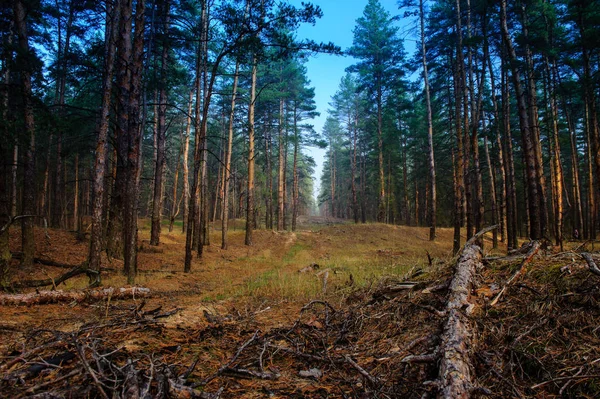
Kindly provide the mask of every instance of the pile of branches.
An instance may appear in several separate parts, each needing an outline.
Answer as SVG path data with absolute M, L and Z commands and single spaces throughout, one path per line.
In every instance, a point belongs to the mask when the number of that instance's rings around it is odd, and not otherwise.
M 163 312 L 160 307 L 144 311 L 145 301 L 138 305 L 128 306 L 104 321 L 89 323 L 72 332 L 53 330 L 38 330 L 30 332 L 24 342 L 15 347 L 0 367 L 0 391 L 4 397 L 23 398 L 77 398 L 81 397 L 102 398 L 168 398 L 181 397 L 216 398 L 219 394 L 196 393 L 184 383 L 196 364 L 186 368 L 170 360 L 178 348 L 167 348 L 160 352 L 138 352 L 129 350 L 125 343 L 133 336 L 147 335 L 151 331 L 159 335 L 162 329 L 161 320 L 176 313 L 178 309 Z
M 520 272 L 525 261 L 517 262 L 517 271 L 513 273 L 511 264 L 496 262 L 493 268 L 487 269 L 484 278 L 493 281 L 501 280 L 503 276 L 511 283 L 500 302 L 491 301 L 477 319 L 481 342 L 475 361 L 480 382 L 491 390 L 503 394 L 496 397 L 542 397 L 591 398 L 600 396 L 600 274 L 591 253 L 568 252 L 555 254 L 550 253 L 532 260 L 527 274 Z M 513 280 L 519 272 L 521 278 Z

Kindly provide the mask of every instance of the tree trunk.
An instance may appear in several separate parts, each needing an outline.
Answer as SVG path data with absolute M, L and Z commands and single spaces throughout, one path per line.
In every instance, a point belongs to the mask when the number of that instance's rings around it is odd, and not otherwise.
M 144 20 L 145 2 L 141 0 L 136 3 L 135 20 L 133 21 L 132 8 L 132 4 L 127 1 L 122 4 L 121 19 L 121 31 L 118 45 L 120 57 L 118 85 L 119 89 L 118 101 L 119 109 L 117 120 L 119 165 L 122 169 L 121 176 L 123 186 L 121 187 L 122 205 L 122 230 L 124 267 L 123 271 L 127 278 L 129 284 L 133 284 L 137 270 L 137 225 L 139 169 L 142 129 L 140 107 L 143 60 Z M 132 26 L 133 22 L 135 27 L 132 44 Z
M 233 84 L 231 105 L 229 117 L 228 137 L 227 141 L 226 158 L 224 173 L 224 182 L 223 203 L 222 208 L 223 212 L 222 223 L 222 249 L 226 250 L 228 245 L 227 244 L 228 219 L 229 217 L 229 186 L 231 174 L 231 164 L 233 140 L 233 133 L 235 113 L 235 108 L 237 96 L 237 90 L 239 74 L 239 61 L 236 60 L 236 64 Z
M 534 74 L 534 66 L 533 55 L 529 45 L 528 30 L 528 21 L 525 6 L 521 7 L 522 13 L 522 30 L 525 46 L 525 54 L 528 96 L 526 96 L 528 101 L 527 110 L 529 117 L 529 124 L 532 137 L 532 145 L 535 163 L 536 180 L 535 181 L 538 186 L 539 216 L 539 226 L 541 238 L 546 235 L 548 220 L 548 212 L 545 177 L 543 166 L 543 162 L 539 122 L 539 117 L 537 101 L 537 95 L 536 84 Z
M 496 186 L 493 169 L 494 169 L 493 165 L 492 165 L 489 153 L 487 137 L 484 137 L 484 145 L 486 160 L 488 167 L 488 176 L 490 184 L 491 209 L 492 213 L 492 225 L 497 225 L 499 217 L 497 207 L 497 203 Z M 493 248 L 497 248 L 498 244 L 497 229 L 494 229 L 492 235 L 493 233 Z
M 407 159 L 408 161 L 407 152 L 407 133 L 402 131 L 401 136 L 402 155 L 403 167 L 403 172 L 402 170 L 403 178 L 403 194 L 404 210 L 405 214 L 404 217 L 406 225 L 409 226 L 411 225 L 411 219 L 409 197 L 408 174 Z
M 351 171 L 351 182 L 352 204 L 352 208 L 355 225 L 359 223 L 359 213 L 357 197 L 356 179 L 357 161 L 357 147 L 358 125 L 359 113 L 358 104 L 355 104 L 355 114 L 353 119 L 352 128 L 352 148 Z
M 474 86 L 467 86 L 467 75 L 465 68 L 463 49 L 462 17 L 460 0 L 456 0 L 457 47 L 457 63 L 458 67 L 457 74 L 458 80 L 457 89 L 457 124 L 462 122 L 461 137 L 462 151 L 458 150 L 458 162 L 460 163 L 462 157 L 462 172 L 459 172 L 459 186 L 462 182 L 464 188 L 461 199 L 463 221 L 466 222 L 466 235 L 468 240 L 474 233 L 471 182 L 470 164 L 469 113 L 469 88 Z M 462 115 L 460 112 L 461 105 L 462 103 Z M 472 80 L 472 74 L 468 77 Z
M 333 144 L 333 140 L 334 139 L 330 138 L 330 180 L 331 202 L 331 217 L 334 218 L 336 217 L 336 210 L 337 210 L 335 202 L 336 194 L 336 150 Z
M 74 187 L 73 206 L 73 227 L 74 231 L 79 231 L 79 172 L 79 155 L 77 152 L 75 155 L 75 163 L 74 167 L 75 171 Z
M 190 90 L 188 105 L 188 109 L 185 136 L 183 150 L 183 199 L 182 199 L 184 208 L 183 211 L 182 232 L 186 232 L 188 220 L 190 192 L 189 183 L 189 170 L 188 159 L 190 138 L 193 97 L 194 89 Z
M 279 112 L 278 135 L 278 142 L 279 146 L 278 157 L 278 186 L 277 209 L 277 230 L 281 232 L 284 228 L 284 172 L 285 168 L 284 159 L 284 144 L 285 140 L 284 135 L 284 100 L 282 97 L 279 101 Z
M 267 187 L 266 202 L 266 206 L 265 225 L 266 229 L 270 229 L 273 230 L 273 186 L 272 149 L 272 145 L 271 128 L 267 126 L 265 134 L 265 150 L 266 172 Z M 266 120 L 272 120 L 271 115 L 269 110 L 266 115 Z
M 573 206 L 573 231 L 572 233 L 574 237 L 580 238 L 584 224 L 581 189 L 579 173 L 579 164 L 577 140 L 577 136 L 571 120 L 571 114 L 563 100 L 564 113 L 567 121 L 567 125 L 569 133 L 571 149 L 572 188 L 574 205 Z
M 257 60 L 254 56 L 252 62 L 251 87 L 248 111 L 248 172 L 247 193 L 246 224 L 245 245 L 249 246 L 253 244 L 252 237 L 254 226 L 254 177 L 255 162 L 254 158 L 255 154 L 254 143 L 254 113 L 256 97 L 257 65 Z
M 163 202 L 164 181 L 163 183 L 166 160 L 165 154 L 166 134 L 166 111 L 168 98 L 167 89 L 167 76 L 169 44 L 168 34 L 169 24 L 170 1 L 166 1 L 164 5 L 163 14 L 164 21 L 163 28 L 162 50 L 159 89 L 158 119 L 157 132 L 157 152 L 154 182 L 154 189 L 152 219 L 150 245 L 159 245 L 160 239 Z
M 102 241 L 104 226 L 103 219 L 105 174 L 107 163 L 107 144 L 109 125 L 109 118 L 116 49 L 115 42 L 118 31 L 120 16 L 120 4 L 116 1 L 113 7 L 108 7 L 106 17 L 106 41 L 103 82 L 102 101 L 97 129 L 97 137 L 93 175 L 93 200 L 91 214 L 92 223 L 91 228 L 90 248 L 88 258 L 88 267 L 92 270 L 100 272 L 101 261 Z M 100 273 L 96 273 L 95 281 L 90 281 L 93 285 L 100 284 Z
M 11 174 L 12 178 L 11 183 L 11 208 L 10 213 L 12 217 L 17 216 L 17 172 L 18 166 L 19 148 L 18 144 L 15 144 L 13 150 L 13 160 L 11 170 Z
M 297 106 L 294 102 L 294 141 L 293 164 L 293 175 L 292 198 L 292 221 L 291 230 L 296 232 L 296 227 L 298 214 L 299 210 L 299 185 L 298 166 L 298 162 L 299 142 L 300 138 L 298 133 L 297 118 Z
M 584 105 L 584 114 L 586 137 L 587 170 L 588 176 L 588 208 L 586 236 L 587 239 L 594 240 L 596 235 L 595 227 L 596 225 L 596 214 L 595 210 L 597 205 L 596 202 L 595 193 L 597 189 L 594 177 L 594 154 L 593 133 L 590 121 L 591 119 L 589 105 L 587 100 Z
M 501 23 L 503 40 L 508 52 L 509 62 L 512 72 L 513 83 L 517 99 L 519 120 L 523 147 L 523 153 L 525 161 L 526 184 L 528 195 L 528 207 L 530 219 L 530 238 L 534 240 L 541 239 L 543 234 L 542 227 L 542 215 L 540 195 L 540 183 L 538 175 L 536 152 L 534 146 L 535 135 L 532 131 L 530 124 L 530 117 L 528 113 L 528 107 L 525 100 L 525 94 L 522 87 L 519 72 L 517 68 L 517 59 L 516 54 L 508 28 L 506 13 L 506 0 L 501 0 Z
M 556 99 L 556 80 L 555 69 L 550 67 L 550 63 L 546 55 L 545 59 L 546 69 L 550 91 L 549 95 L 551 116 L 552 116 L 551 145 L 551 159 L 553 174 L 553 181 L 552 185 L 554 189 L 555 198 L 554 205 L 554 228 L 556 245 L 560 246 L 562 252 L 563 241 L 562 237 L 563 231 L 563 214 L 564 210 L 563 187 L 564 182 L 562 164 L 560 157 L 561 151 L 560 146 L 558 120 L 558 109 Z
M 437 200 L 436 193 L 436 177 L 434 153 L 433 140 L 433 121 L 430 94 L 425 38 L 425 17 L 424 13 L 423 0 L 420 0 L 419 4 L 420 14 L 422 57 L 427 113 L 428 139 L 429 183 L 430 183 L 429 192 L 429 196 L 428 221 L 430 229 L 429 240 L 434 242 L 436 235 L 436 204 Z
M 182 131 L 181 136 L 181 146 L 178 155 L 176 167 L 173 180 L 173 190 L 172 194 L 171 207 L 169 228 L 169 232 L 172 232 L 174 227 L 174 223 L 178 213 L 179 213 L 179 203 L 177 202 L 178 180 L 181 163 L 181 160 L 185 145 L 185 133 L 186 132 Z
M 24 125 L 27 145 L 25 151 L 23 162 L 23 183 L 22 206 L 22 214 L 27 215 L 35 215 L 35 126 L 33 108 L 32 95 L 31 72 L 29 62 L 22 60 L 20 64 L 22 68 L 20 72 L 21 78 L 21 87 L 23 99 Z M 30 53 L 28 38 L 28 33 L 26 17 L 27 14 L 22 0 L 14 0 L 13 7 L 16 32 L 18 36 L 19 57 L 27 57 Z M 34 221 L 31 217 L 22 218 L 21 231 L 22 235 L 21 239 L 23 256 L 22 265 L 27 268 L 32 265 L 35 252 Z
M 496 135 L 495 133 L 496 145 L 498 152 L 498 160 L 500 176 L 500 193 L 499 220 L 500 242 L 506 242 L 506 227 L 507 221 L 506 217 L 507 201 L 505 157 L 502 146 L 501 123 L 499 106 L 496 94 L 496 89 L 493 70 L 493 66 L 489 57 L 488 60 L 488 64 L 490 76 L 491 92 Z M 488 45 L 486 39 L 486 46 Z
M 384 169 L 383 148 L 382 125 L 382 113 L 383 111 L 382 96 L 383 98 L 381 77 L 376 77 L 377 81 L 377 96 L 376 100 L 377 108 L 377 130 L 379 171 L 379 198 L 377 220 L 379 223 L 385 222 L 387 216 L 385 210 L 386 198 Z

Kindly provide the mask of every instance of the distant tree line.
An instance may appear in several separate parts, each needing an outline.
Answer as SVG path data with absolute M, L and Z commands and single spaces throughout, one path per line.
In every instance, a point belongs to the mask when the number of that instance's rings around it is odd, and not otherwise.
M 454 250 L 461 248 L 461 227 L 469 239 L 485 225 L 500 224 L 493 238 L 495 247 L 502 241 L 510 249 L 518 247 L 518 238 L 548 239 L 561 246 L 565 237 L 595 239 L 599 223 L 600 157 L 600 137 L 597 100 L 600 87 L 600 2 L 595 0 L 483 0 L 400 0 L 398 16 L 389 14 L 377 0 L 369 0 L 354 29 L 354 43 L 346 52 L 357 60 L 348 70 L 333 98 L 323 134 L 329 144 L 319 198 L 320 209 L 332 216 L 352 219 L 356 222 L 374 220 L 387 223 L 428 226 L 433 241 L 436 226 L 454 226 Z M 417 53 L 411 58 L 405 53 L 399 31 L 398 18 L 413 28 L 412 36 L 418 38 Z

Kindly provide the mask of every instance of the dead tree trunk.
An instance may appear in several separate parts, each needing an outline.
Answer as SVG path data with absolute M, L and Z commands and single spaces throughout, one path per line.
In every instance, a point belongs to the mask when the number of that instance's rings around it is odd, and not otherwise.
M 474 329 L 468 316 L 474 305 L 469 300 L 471 290 L 474 286 L 477 273 L 483 266 L 481 262 L 482 255 L 480 249 L 477 245 L 467 244 L 464 249 L 457 263 L 454 276 L 450 284 L 448 300 L 446 307 L 447 319 L 441 339 L 440 350 L 441 359 L 439 376 L 440 384 L 439 398 L 469 398 L 473 385 L 473 376 L 474 372 L 471 360 L 474 350 Z
M 150 296 L 150 289 L 141 287 L 132 287 L 130 288 L 114 288 L 96 289 L 80 291 L 63 291 L 59 290 L 53 291 L 43 291 L 27 294 L 0 294 L 0 304 L 4 305 L 21 306 L 27 306 L 54 303 L 67 302 L 78 302 L 104 300 L 108 298 L 115 299 L 142 298 Z

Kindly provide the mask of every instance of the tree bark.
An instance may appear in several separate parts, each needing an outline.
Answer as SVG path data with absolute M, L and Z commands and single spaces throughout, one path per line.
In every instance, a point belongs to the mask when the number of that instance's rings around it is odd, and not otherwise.
M 131 69 L 129 96 L 127 107 L 129 114 L 127 129 L 127 153 L 126 176 L 126 188 L 124 200 L 123 219 L 124 265 L 124 272 L 127 277 L 128 284 L 133 285 L 137 271 L 137 241 L 138 235 L 137 222 L 139 198 L 139 185 L 141 162 L 141 146 L 143 125 L 141 121 L 142 116 L 140 110 L 142 77 L 144 50 L 144 32 L 145 0 L 138 0 L 136 4 L 134 39 L 131 54 L 131 60 L 129 64 Z
M 563 188 L 563 172 L 561 158 L 561 153 L 559 136 L 558 117 L 558 109 L 556 99 L 556 79 L 554 67 L 551 69 L 549 60 L 546 55 L 545 59 L 546 69 L 550 91 L 549 95 L 552 127 L 551 132 L 551 161 L 553 172 L 553 184 L 555 197 L 554 206 L 554 225 L 556 245 L 560 246 L 562 252 L 563 242 L 562 236 L 563 228 L 563 215 L 564 209 Z
M 186 127 L 183 150 L 183 197 L 182 199 L 184 208 L 183 208 L 182 231 L 185 233 L 187 229 L 189 210 L 190 188 L 189 187 L 189 166 L 188 162 L 190 137 L 191 133 L 191 124 L 192 112 L 193 96 L 194 90 L 192 89 L 189 94 L 187 118 Z
M 66 302 L 79 302 L 105 300 L 110 297 L 112 299 L 144 298 L 150 296 L 150 289 L 141 287 L 121 288 L 116 289 L 112 288 L 97 289 L 78 291 L 63 291 L 59 290 L 51 291 L 43 291 L 27 294 L 0 294 L 0 304 L 7 306 L 26 306 Z
M 383 99 L 381 76 L 376 76 L 377 95 L 376 99 L 377 111 L 377 136 L 379 171 L 379 201 L 378 206 L 377 221 L 381 223 L 386 221 L 387 216 L 385 210 L 386 199 L 385 184 L 383 149 L 382 115 L 383 109 L 382 99 Z
M 422 58 L 427 114 L 428 138 L 429 185 L 429 194 L 428 221 L 430 230 L 429 237 L 429 241 L 434 241 L 436 236 L 436 204 L 437 200 L 436 191 L 436 176 L 434 152 L 433 141 L 433 120 L 431 104 L 429 83 L 425 37 L 425 17 L 423 4 L 423 0 L 419 1 L 420 18 L 421 32 Z
M 491 62 L 491 58 L 488 58 L 488 63 L 490 78 L 491 92 L 495 129 L 495 138 L 498 155 L 498 170 L 500 173 L 500 196 L 499 217 L 498 221 L 499 223 L 500 239 L 501 243 L 506 241 L 506 230 L 507 220 L 506 216 L 507 204 L 506 173 L 505 158 L 502 146 L 502 142 L 500 110 L 496 93 L 496 88 L 494 76 L 493 66 Z M 486 47 L 488 44 L 487 39 L 486 41 Z
M 26 215 L 31 215 L 35 214 L 35 153 L 36 149 L 35 136 L 35 125 L 33 109 L 32 93 L 31 72 L 29 62 L 22 60 L 21 62 L 22 68 L 20 72 L 21 78 L 21 88 L 23 96 L 23 106 L 25 135 L 27 144 L 24 155 L 23 164 L 23 183 L 22 206 L 22 213 Z M 27 21 L 26 20 L 26 10 L 22 0 L 14 0 L 13 7 L 15 25 L 21 57 L 28 55 L 30 51 L 29 47 Z M 21 226 L 21 242 L 24 255 L 22 262 L 23 267 L 28 267 L 32 265 L 35 249 L 34 227 L 33 218 L 23 218 Z
M 167 0 L 162 11 L 164 20 L 162 32 L 163 36 L 161 41 L 162 47 L 161 63 L 159 87 L 158 121 L 157 130 L 157 152 L 155 173 L 154 180 L 154 189 L 152 219 L 150 245 L 159 245 L 160 241 L 163 202 L 164 182 L 163 183 L 166 160 L 165 154 L 166 136 L 166 113 L 168 97 L 167 90 L 167 75 L 169 44 L 168 34 L 170 21 L 170 1 Z
M 470 393 L 474 385 L 473 377 L 474 371 L 472 363 L 470 359 L 474 352 L 475 334 L 474 329 L 468 316 L 473 305 L 469 300 L 469 294 L 475 285 L 475 280 L 478 272 L 483 266 L 481 262 L 481 249 L 475 245 L 466 245 L 456 265 L 456 271 L 450 284 L 448 300 L 446 307 L 447 320 L 445 324 L 440 346 L 441 358 L 439 375 L 440 381 L 440 390 L 437 398 L 461 398 L 466 399 L 471 397 Z
M 499 217 L 497 207 L 497 203 L 496 186 L 493 169 L 494 169 L 493 165 L 492 165 L 488 147 L 487 137 L 484 137 L 484 146 L 486 159 L 488 167 L 488 176 L 490 184 L 490 194 L 492 218 L 492 225 L 497 225 Z M 498 244 L 497 229 L 493 230 L 493 248 L 497 248 Z
M 254 122 L 254 116 L 256 96 L 257 66 L 257 61 L 256 57 L 253 57 L 252 64 L 250 100 L 248 111 L 248 177 L 246 198 L 247 202 L 246 215 L 246 224 L 245 245 L 249 246 L 254 244 L 253 243 L 254 215 L 254 186 L 255 160 L 254 135 L 255 131 Z
M 103 82 L 102 100 L 99 119 L 97 127 L 97 136 L 93 174 L 93 200 L 91 214 L 92 223 L 91 228 L 90 248 L 88 256 L 88 267 L 92 270 L 99 271 L 101 264 L 102 241 L 104 226 L 103 218 L 105 174 L 107 163 L 107 144 L 109 125 L 109 116 L 111 105 L 111 98 L 116 51 L 115 42 L 118 31 L 120 16 L 120 4 L 117 0 L 112 7 L 107 7 L 106 22 L 106 41 Z M 94 285 L 100 284 L 100 273 L 97 273 L 95 280 L 90 282 Z
M 277 215 L 277 230 L 280 231 L 284 230 L 284 173 L 285 169 L 284 156 L 284 145 L 285 141 L 284 132 L 284 100 L 282 97 L 279 101 L 279 108 L 278 139 L 279 148 L 278 157 L 278 193 L 277 206 L 278 210 Z
M 232 93 L 232 97 L 229 118 L 228 134 L 225 165 L 224 172 L 224 186 L 222 212 L 223 213 L 222 222 L 222 249 L 226 250 L 228 246 L 227 241 L 229 210 L 229 188 L 231 173 L 231 164 L 233 141 L 233 133 L 235 113 L 235 108 L 237 96 L 237 90 L 239 75 L 239 61 L 236 60 L 236 64 L 234 78 Z
M 169 228 L 169 232 L 173 232 L 174 223 L 178 213 L 179 213 L 179 203 L 177 202 L 178 182 L 179 173 L 181 164 L 181 160 L 185 145 L 185 133 L 186 132 L 182 131 L 181 136 L 181 143 L 180 150 L 178 154 L 177 162 L 173 179 L 173 187 L 171 203 L 171 207 Z
M 77 152 L 75 155 L 74 167 L 75 171 L 74 185 L 73 206 L 73 227 L 74 231 L 79 231 L 79 172 L 79 155 Z
M 519 120 L 523 147 L 523 153 L 526 167 L 525 171 L 526 175 L 526 182 L 528 194 L 528 207 L 530 218 L 530 238 L 536 240 L 542 238 L 542 215 L 540 195 L 540 183 L 538 173 L 535 146 L 535 136 L 531 129 L 530 122 L 530 117 L 527 104 L 525 100 L 525 94 L 522 87 L 519 72 L 517 68 L 517 59 L 515 50 L 508 29 L 506 13 L 506 0 L 501 0 L 501 23 L 503 40 L 508 52 L 509 63 L 512 70 L 513 85 L 514 85 L 517 98 Z

